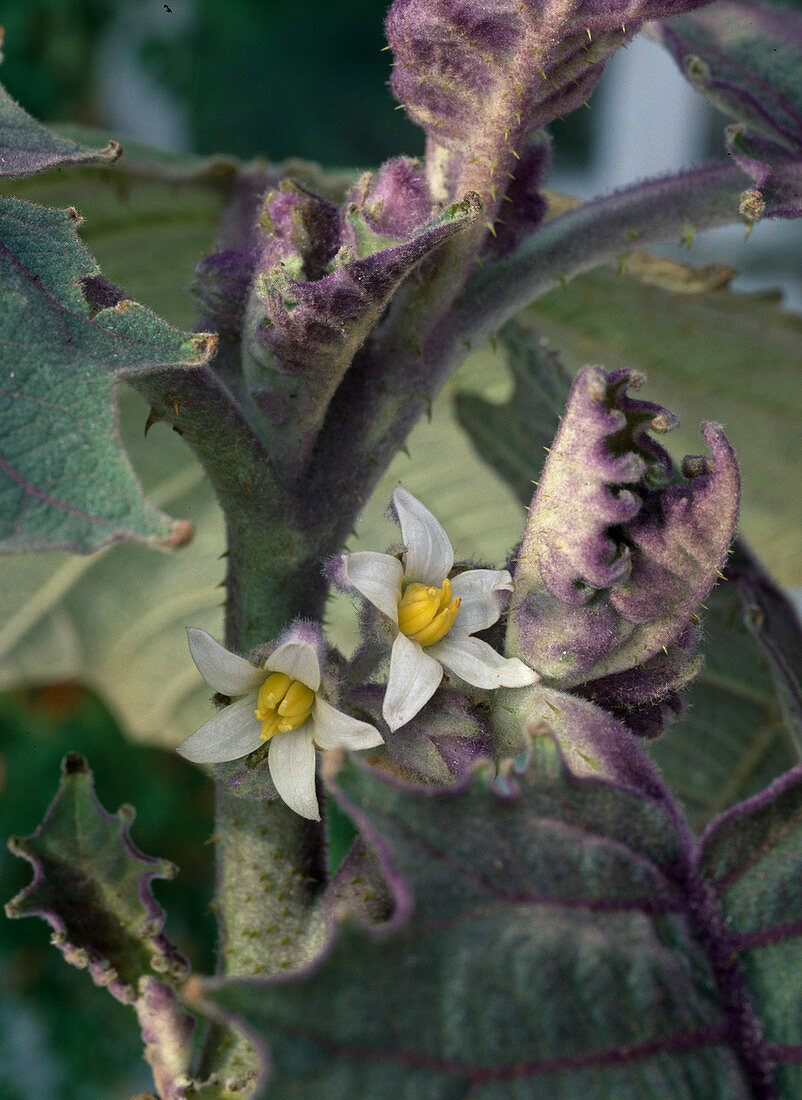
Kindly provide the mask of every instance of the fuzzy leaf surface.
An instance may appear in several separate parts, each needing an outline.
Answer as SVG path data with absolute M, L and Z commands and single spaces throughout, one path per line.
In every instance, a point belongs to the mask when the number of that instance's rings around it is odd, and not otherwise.
M 128 830 L 135 814 L 131 807 L 122 807 L 115 816 L 104 810 L 95 796 L 91 772 L 83 757 L 73 753 L 64 758 L 60 788 L 40 827 L 28 838 L 11 838 L 11 852 L 28 860 L 34 868 L 34 881 L 7 905 L 8 917 L 36 915 L 47 921 L 54 930 L 53 942 L 73 965 L 89 968 L 94 981 L 125 1003 L 136 1000 L 140 979 L 168 973 L 177 978 L 186 974 L 186 964 L 162 933 L 165 914 L 152 895 L 150 884 L 154 878 L 171 878 L 177 869 L 167 862 L 142 855 L 131 841 Z
M 237 175 L 234 163 L 169 154 L 127 141 L 125 152 L 112 173 L 97 165 L 66 169 L 13 182 L 1 181 L 0 195 L 52 207 L 78 206 L 84 218 L 80 232 L 83 243 L 110 281 L 125 288 L 131 297 L 180 327 L 191 328 L 198 315 L 187 288 L 200 255 L 210 249 L 226 197 Z M 88 144 L 99 137 L 94 131 L 76 127 L 60 128 L 59 133 Z
M 117 142 L 109 141 L 105 148 L 98 149 L 56 134 L 44 127 L 29 115 L 0 84 L 0 177 L 21 178 L 42 172 L 52 168 L 83 164 L 102 163 L 112 163 L 120 155 L 121 149 Z M 0 27 L 0 46 L 2 46 L 2 31 Z
M 760 133 L 787 147 L 797 146 L 802 138 L 802 23 L 798 13 L 772 5 L 741 2 L 737 0 L 721 0 L 703 10 L 680 15 L 655 26 L 654 33 L 670 51 L 685 76 L 721 110 Z
M 85 553 L 122 538 L 173 544 L 187 538 L 187 524 L 172 522 L 146 501 L 119 443 L 110 392 L 113 379 L 167 367 L 188 368 L 205 363 L 214 347 L 214 337 L 179 332 L 142 307 L 107 289 L 98 269 L 75 235 L 75 212 L 48 210 L 8 199 L 0 204 L 0 272 L 4 285 L 4 309 L 0 321 L 3 439 L 0 461 L 0 510 L 5 520 L 0 530 L 0 544 L 6 552 L 63 548 Z
M 777 1064 L 776 1075 L 780 1097 L 798 1096 L 802 1082 L 802 1011 L 800 1007 L 799 975 L 802 968 L 802 768 L 796 767 L 759 795 L 736 807 L 713 822 L 704 837 L 700 863 L 706 878 L 712 882 L 736 945 L 749 994 L 760 1015 L 765 1035 Z
M 314 1087 L 329 1096 L 380 1095 L 519 1097 L 541 1094 L 558 1097 L 746 1097 L 752 1095 L 747 1072 L 726 1035 L 728 1025 L 709 960 L 685 911 L 682 841 L 666 804 L 599 781 L 570 777 L 550 737 L 535 738 L 530 767 L 522 761 L 493 780 L 493 769 L 483 769 L 449 791 L 404 787 L 350 762 L 332 780 L 336 796 L 376 849 L 397 903 L 392 921 L 371 933 L 346 921 L 319 963 L 277 982 L 233 981 L 208 983 L 205 996 L 216 1012 L 239 1018 L 270 1047 L 270 1088 L 281 1097 L 301 1097 Z
M 698 451 L 698 424 L 710 416 L 725 424 L 739 463 L 743 487 L 739 529 L 772 574 L 785 584 L 802 584 L 802 497 L 787 488 L 796 484 L 802 456 L 802 437 L 797 429 L 802 413 L 802 391 L 797 383 L 802 362 L 802 319 L 784 312 L 774 296 L 735 293 L 725 289 L 678 294 L 659 285 L 627 275 L 620 277 L 607 268 L 577 277 L 566 286 L 542 296 L 525 315 L 559 352 L 571 373 L 590 362 L 599 362 L 609 370 L 628 368 L 642 371 L 649 379 L 649 392 L 659 402 L 664 396 L 683 423 L 667 437 L 666 445 L 675 459 Z M 649 339 L 643 339 L 644 326 L 648 327 Z
M 802 191 L 799 180 L 802 155 L 802 21 L 798 13 L 766 5 L 725 0 L 700 13 L 695 13 L 656 26 L 655 33 L 670 51 L 686 78 L 719 108 L 738 121 L 726 130 L 729 154 L 755 185 L 741 196 L 741 214 L 751 222 L 763 217 L 798 217 L 802 212 Z

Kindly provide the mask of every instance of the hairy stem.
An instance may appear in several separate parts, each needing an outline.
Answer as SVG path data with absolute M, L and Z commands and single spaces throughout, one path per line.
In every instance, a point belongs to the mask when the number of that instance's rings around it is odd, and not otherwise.
M 478 267 L 465 288 L 455 279 L 451 298 L 445 292 L 446 279 L 436 278 L 438 292 L 434 306 L 413 317 L 406 300 L 381 333 L 359 353 L 334 398 L 309 471 L 308 492 L 317 525 L 329 531 L 329 541 L 334 548 L 345 539 L 355 517 L 406 436 L 461 361 L 511 317 L 542 294 L 578 274 L 620 257 L 622 253 L 690 232 L 738 221 L 738 198 L 744 186 L 744 176 L 735 165 L 722 164 L 652 181 L 580 206 L 547 223 L 506 258 Z M 423 297 L 428 288 L 420 283 L 408 301 Z

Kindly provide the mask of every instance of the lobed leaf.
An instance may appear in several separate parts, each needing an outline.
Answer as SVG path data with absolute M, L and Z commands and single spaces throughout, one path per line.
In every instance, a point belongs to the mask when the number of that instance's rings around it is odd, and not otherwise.
M 527 312 L 527 319 L 555 346 L 572 374 L 592 358 L 610 369 L 634 369 L 645 373 L 654 393 L 670 393 L 672 410 L 678 413 L 683 423 L 666 441 L 677 458 L 697 446 L 696 424 L 709 415 L 726 424 L 728 437 L 738 457 L 744 487 L 739 529 L 771 571 L 784 584 L 802 583 L 802 500 L 787 488 L 795 484 L 802 453 L 797 425 L 802 412 L 798 381 L 802 319 L 783 311 L 775 295 L 741 294 L 723 288 L 676 294 L 646 271 L 649 281 L 601 268 L 541 297 Z M 643 339 L 644 326 L 648 327 L 649 339 Z
M 95 796 L 91 772 L 82 756 L 71 754 L 63 759 L 61 786 L 40 827 L 28 838 L 12 838 L 9 844 L 13 853 L 27 859 L 35 869 L 32 883 L 7 904 L 6 911 L 11 918 L 37 914 L 49 923 L 54 930 L 53 941 L 72 965 L 88 967 L 95 984 L 106 986 L 117 999 L 129 1004 L 137 999 L 140 979 L 167 975 L 173 980 L 186 977 L 187 965 L 163 934 L 164 913 L 152 894 L 150 884 L 154 878 L 173 878 L 177 869 L 170 863 L 142 855 L 130 839 L 129 830 L 134 817 L 133 808 L 124 805 L 115 816 L 104 810 Z
M 404 786 L 352 761 L 330 775 L 335 794 L 376 850 L 397 907 L 390 921 L 365 928 L 345 920 L 320 960 L 280 981 L 228 980 L 205 982 L 202 1002 L 216 1014 L 237 1020 L 269 1049 L 269 1088 L 281 1096 L 301 1096 L 313 1088 L 333 1097 L 380 1095 L 515 1097 L 544 1093 L 560 1097 L 743 1097 L 762 1094 L 765 1051 L 747 1051 L 749 1009 L 736 1025 L 717 968 L 691 915 L 690 897 L 700 886 L 685 874 L 685 842 L 667 804 L 596 779 L 577 779 L 567 771 L 550 737 L 535 737 L 531 760 L 507 761 L 497 777 L 485 766 L 449 790 Z
M 0 544 L 5 551 L 63 548 L 85 553 L 115 540 L 130 539 L 176 545 L 186 540 L 192 529 L 185 521 L 172 522 L 148 503 L 119 444 L 109 390 L 115 377 L 135 375 L 167 367 L 189 368 L 203 364 L 214 350 L 215 336 L 180 333 L 106 283 L 76 236 L 76 211 L 52 211 L 13 199 L 0 202 L 0 275 L 4 284 L 4 311 L 0 318 L 3 435 L 0 487 Z
M 795 217 L 802 213 L 802 190 L 798 181 L 802 156 L 802 20 L 797 12 L 736 0 L 723 0 L 703 11 L 687 14 L 655 26 L 653 34 L 667 46 L 679 67 L 692 84 L 724 112 L 737 120 L 737 125 L 727 128 L 728 150 L 740 167 L 752 178 L 756 186 L 742 195 L 741 212 L 750 221 L 764 216 Z
M 0 85 L 0 178 L 21 178 L 40 173 L 52 168 L 81 164 L 112 163 L 120 156 L 122 149 L 116 141 L 109 141 L 105 148 L 97 149 L 52 132 L 33 119 Z M 3 41 L 3 33 L 0 27 L 0 49 Z
M 549 121 L 579 107 L 587 99 L 603 71 L 605 61 L 619 47 L 627 44 L 644 20 L 695 7 L 695 0 L 626 0 L 604 3 L 588 0 L 570 6 L 521 0 L 494 0 L 492 5 L 474 0 L 395 0 L 387 16 L 386 33 L 395 57 L 391 88 L 414 121 L 423 127 L 428 138 L 427 170 L 435 198 L 445 202 L 475 189 L 485 201 L 491 223 L 497 219 L 501 199 L 514 181 L 518 200 L 536 197 L 545 165 L 530 140 Z
M 739 487 L 734 455 L 719 424 L 702 424 L 701 432 L 712 458 L 692 456 L 683 461 L 684 481 L 671 486 L 672 464 L 667 453 L 648 433 L 666 433 L 677 420 L 660 406 L 627 396 L 626 390 L 640 387 L 644 378 L 627 370 L 608 374 L 597 367 L 587 367 L 576 377 L 565 412 L 531 505 L 515 569 L 515 584 L 508 617 L 507 645 L 556 686 L 567 688 L 639 667 L 670 645 L 689 649 L 688 620 L 709 590 L 727 554 L 737 514 Z

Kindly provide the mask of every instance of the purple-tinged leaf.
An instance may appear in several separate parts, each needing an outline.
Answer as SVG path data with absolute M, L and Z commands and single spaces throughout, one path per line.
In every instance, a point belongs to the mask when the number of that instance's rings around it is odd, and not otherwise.
M 797 12 L 736 0 L 721 0 L 701 11 L 687 14 L 657 25 L 653 32 L 666 46 L 689 81 L 723 111 L 738 122 L 727 130 L 729 151 L 741 168 L 752 178 L 756 186 L 742 195 L 741 212 L 750 221 L 763 216 L 794 217 L 802 215 L 802 16 Z
M 773 582 L 754 555 L 743 542 L 737 542 L 733 556 L 727 567 L 727 578 L 732 580 L 743 604 L 745 623 L 768 660 L 777 699 L 789 734 L 798 751 L 802 753 L 802 623 L 796 610 L 788 599 Z
M 771 5 L 728 0 L 719 0 L 715 4 L 656 25 L 651 31 L 669 50 L 686 77 L 720 109 L 758 134 L 771 138 L 781 146 L 795 149 L 802 141 L 802 19 L 797 12 Z
M 518 182 L 520 169 L 526 177 L 529 140 L 537 129 L 585 103 L 601 74 L 608 56 L 630 40 L 645 20 L 695 8 L 696 0 L 587 0 L 570 6 L 524 0 L 395 0 L 386 19 L 386 33 L 395 58 L 390 87 L 415 122 L 427 133 L 427 172 L 435 199 L 446 203 L 473 189 L 484 200 L 491 223 L 495 220 L 503 194 Z
M 165 914 L 151 893 L 152 879 L 174 877 L 177 868 L 168 862 L 143 855 L 132 842 L 129 832 L 135 813 L 128 805 L 110 815 L 96 799 L 91 772 L 82 756 L 70 753 L 63 761 L 60 788 L 38 829 L 27 838 L 10 838 L 9 849 L 30 862 L 35 872 L 31 884 L 5 906 L 9 918 L 33 915 L 43 918 L 53 929 L 51 940 L 70 964 L 87 969 L 96 985 L 107 988 L 116 999 L 135 1008 L 159 1093 L 165 1100 L 178 1100 L 186 1094 L 177 1081 L 188 1072 L 191 1057 L 193 1021 L 180 1006 L 171 983 L 185 979 L 189 966 L 163 934 Z
M 119 444 L 111 392 L 115 377 L 134 378 L 163 368 L 193 368 L 205 363 L 216 347 L 216 336 L 177 331 L 105 281 L 75 234 L 80 218 L 74 210 L 56 212 L 11 199 L 0 202 L 0 272 L 4 297 L 0 323 L 0 414 L 2 421 L 0 456 L 0 547 L 7 552 L 62 548 L 85 553 L 122 538 L 178 546 L 192 534 L 187 521 L 172 521 L 148 503 Z
M 120 156 L 122 149 L 116 141 L 109 141 L 105 148 L 93 149 L 81 143 L 55 135 L 37 122 L 0 86 L 0 178 L 22 178 L 46 171 L 51 168 L 83 164 L 112 163 Z M 0 27 L 0 49 L 3 41 L 3 31 Z
M 632 733 L 623 723 L 601 706 L 576 695 L 536 684 L 524 689 L 509 689 L 495 692 L 493 718 L 496 750 L 506 753 L 523 752 L 530 736 L 546 734 L 554 738 L 559 747 L 566 765 L 575 776 L 599 778 L 612 782 L 625 789 L 656 799 L 662 798 L 663 787 L 654 766 L 638 748 Z
M 626 396 L 627 387 L 641 385 L 642 377 L 626 370 L 608 375 L 594 366 L 579 373 L 533 500 L 519 554 L 509 615 L 507 642 L 510 654 L 520 656 L 553 685 L 566 688 L 638 667 L 679 638 L 711 587 L 729 549 L 738 509 L 739 483 L 734 457 L 720 426 L 708 423 L 701 428 L 712 457 L 690 456 L 683 461 L 684 483 L 671 486 L 672 464 L 668 454 L 647 432 L 667 432 L 677 419 L 661 407 Z
M 705 888 L 690 866 L 685 845 L 668 805 L 597 779 L 578 779 L 567 772 L 551 738 L 536 737 L 529 760 L 505 761 L 499 774 L 485 765 L 452 788 L 412 788 L 352 760 L 330 777 L 335 795 L 375 850 L 396 904 L 391 920 L 368 929 L 345 920 L 315 963 L 275 981 L 223 980 L 205 982 L 201 995 L 205 1009 L 238 1022 L 269 1049 L 268 1089 L 277 1094 L 471 1096 L 481 1100 L 534 1095 L 641 1100 L 644 1096 L 772 1098 L 769 1061 L 734 968 L 727 970 L 719 956 L 724 937 L 714 909 L 704 908 Z
M 707 879 L 712 883 L 738 956 L 748 993 L 762 1021 L 771 1056 L 779 1063 L 776 1072 L 779 1095 L 789 1098 L 798 1095 L 802 1080 L 802 913 L 802 767 L 797 767 L 757 796 L 729 810 L 710 824 L 701 841 L 700 868 Z
M 473 223 L 482 211 L 477 195 L 468 195 L 428 221 L 431 205 L 411 170 L 399 171 L 399 162 L 390 162 L 374 181 L 360 181 L 359 202 L 349 201 L 342 212 L 296 185 L 268 194 L 259 224 L 259 254 L 245 320 L 245 372 L 254 400 L 282 444 L 275 448 L 279 462 L 296 475 L 307 458 L 332 396 L 354 356 L 403 281 L 444 242 Z M 426 218 L 409 230 L 410 225 L 425 208 Z

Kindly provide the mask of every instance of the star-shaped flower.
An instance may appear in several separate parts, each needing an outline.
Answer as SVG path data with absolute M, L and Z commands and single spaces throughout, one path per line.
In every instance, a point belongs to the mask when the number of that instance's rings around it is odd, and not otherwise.
M 398 631 L 392 647 L 388 680 L 382 713 L 392 731 L 409 722 L 434 694 L 446 669 L 476 688 L 523 687 L 540 679 L 537 674 L 517 658 L 504 658 L 487 643 L 471 635 L 496 623 L 502 611 L 495 594 L 512 590 L 512 578 L 507 570 L 472 569 L 448 579 L 454 563 L 453 548 L 445 531 L 429 510 L 399 484 L 393 492 L 392 503 L 401 529 L 404 547 L 402 558 L 366 550 L 341 556 L 332 573 L 342 587 L 355 589 L 394 623 Z
M 320 819 L 315 787 L 316 764 L 315 745 L 324 750 L 340 746 L 352 749 L 367 749 L 384 742 L 377 729 L 334 708 L 319 695 L 321 676 L 316 643 L 320 639 L 313 627 L 295 624 L 261 667 L 227 650 L 208 633 L 200 628 L 187 628 L 191 656 L 207 683 L 217 692 L 236 698 L 177 747 L 180 755 L 198 763 L 215 763 L 242 758 L 269 740 L 268 765 L 277 793 L 291 809 L 307 819 Z

